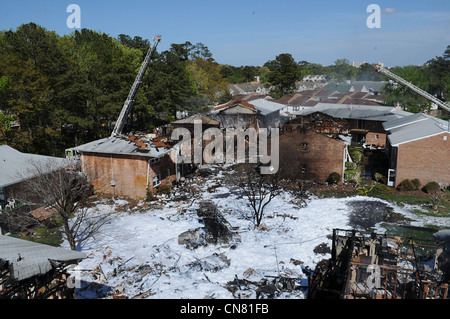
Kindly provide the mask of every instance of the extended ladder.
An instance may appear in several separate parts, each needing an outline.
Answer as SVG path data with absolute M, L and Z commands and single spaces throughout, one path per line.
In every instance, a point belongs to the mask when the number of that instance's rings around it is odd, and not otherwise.
M 404 85 L 408 87 L 412 90 L 429 100 L 437 105 L 450 112 L 450 106 L 446 103 L 438 99 L 432 95 L 400 77 L 391 72 L 384 68 L 378 65 L 374 65 L 374 70 L 383 74 L 391 78 L 397 82 Z
M 157 46 L 161 39 L 161 35 L 158 35 L 153 38 L 153 43 L 149 49 L 136 78 L 121 111 L 111 135 L 112 136 L 117 136 L 121 135 L 124 126 L 128 115 L 130 111 L 133 107 L 135 101 L 135 97 L 140 86 L 141 86 L 143 77 L 149 64 L 153 54 L 155 51 Z

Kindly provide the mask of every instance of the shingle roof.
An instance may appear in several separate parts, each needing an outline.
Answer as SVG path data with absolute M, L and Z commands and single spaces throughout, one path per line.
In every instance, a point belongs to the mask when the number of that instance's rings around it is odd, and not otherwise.
M 170 152 L 171 149 L 164 147 L 168 145 L 159 145 L 157 142 L 153 143 L 151 139 L 144 137 L 129 138 L 119 137 L 109 137 L 101 139 L 72 148 L 70 149 L 82 152 L 124 155 L 137 155 L 147 157 L 160 157 Z
M 418 113 L 407 117 L 383 123 L 383 127 L 390 132 L 388 138 L 392 146 L 395 146 L 417 140 L 444 133 L 449 131 L 449 122 L 444 121 L 422 113 Z
M 38 165 L 42 169 L 46 170 L 48 165 L 48 172 L 70 166 L 69 165 L 69 161 L 64 158 L 53 157 L 33 154 L 23 153 L 6 145 L 0 145 L 0 187 L 5 187 L 16 184 L 20 182 L 36 176 L 34 172 L 36 169 L 35 165 Z
M 86 254 L 79 252 L 51 246 L 20 239 L 14 238 L 7 236 L 0 235 L 0 260 L 9 262 L 10 266 L 11 276 L 18 281 L 45 273 L 52 269 L 51 261 L 68 262 L 77 261 L 86 258 Z
M 214 112 L 212 113 L 221 111 L 231 107 L 237 105 L 253 110 L 255 110 L 255 109 L 253 105 L 246 101 L 238 100 L 233 100 L 226 103 L 217 106 L 211 111 Z
M 218 125 L 220 124 L 219 121 L 218 121 L 202 115 L 200 114 L 196 114 L 183 119 L 182 119 L 172 122 L 172 124 L 193 124 L 197 121 L 199 121 L 203 124 L 208 125 Z

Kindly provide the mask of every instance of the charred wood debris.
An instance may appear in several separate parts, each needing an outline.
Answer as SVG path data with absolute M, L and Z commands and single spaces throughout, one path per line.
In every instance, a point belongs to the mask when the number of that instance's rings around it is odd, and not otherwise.
M 434 240 L 419 239 L 351 230 L 333 229 L 331 259 L 322 260 L 316 267 L 314 272 L 309 279 L 308 294 L 308 299 L 449 299 L 450 267 L 450 253 L 448 249 L 448 243 L 438 238 Z

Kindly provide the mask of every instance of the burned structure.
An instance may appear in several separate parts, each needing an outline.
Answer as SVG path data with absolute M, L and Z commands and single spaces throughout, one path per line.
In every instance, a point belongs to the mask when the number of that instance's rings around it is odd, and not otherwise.
M 352 230 L 333 229 L 331 260 L 324 260 L 318 264 L 315 271 L 309 279 L 308 299 L 449 299 L 449 266 L 450 262 L 448 248 L 444 242 L 438 239 L 432 240 L 416 239 L 391 235 L 370 233 Z
M 148 191 L 155 193 L 160 185 L 164 183 L 171 183 L 176 180 L 177 168 L 170 155 L 172 148 L 164 139 L 150 138 L 144 135 L 135 135 L 111 137 L 98 140 L 66 150 L 67 156 L 76 158 L 80 163 L 81 170 L 89 176 L 96 192 L 113 195 L 126 196 L 133 198 L 145 198 Z
M 87 256 L 83 253 L 36 243 L 29 241 L 0 235 L 0 299 L 73 299 L 75 290 L 74 276 L 70 270 L 70 265 L 75 265 Z
M 342 178 L 344 175 L 345 164 L 347 153 L 347 149 L 346 142 L 340 137 L 349 132 L 349 126 L 347 121 L 335 119 L 325 114 L 319 112 L 315 112 L 304 116 L 293 119 L 281 126 L 279 141 L 280 163 L 280 175 L 285 178 L 308 180 L 319 182 L 325 182 L 332 173 L 338 173 Z

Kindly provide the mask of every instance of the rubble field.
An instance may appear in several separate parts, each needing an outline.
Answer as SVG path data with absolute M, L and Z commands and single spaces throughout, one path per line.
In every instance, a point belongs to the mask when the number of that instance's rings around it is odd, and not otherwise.
M 121 198 L 97 198 L 89 208 L 94 215 L 113 213 L 108 224 L 103 227 L 100 233 L 78 248 L 89 256 L 76 267 L 76 295 L 78 299 L 100 299 L 124 298 L 137 299 L 156 298 L 171 299 L 190 298 L 194 299 L 211 298 L 261 298 L 306 299 L 308 278 L 321 260 L 330 258 L 331 236 L 334 228 L 371 230 L 381 233 L 385 232 L 384 223 L 395 223 L 415 226 L 438 225 L 444 228 L 450 226 L 449 218 L 441 217 L 416 216 L 406 209 L 379 199 L 362 196 L 342 198 L 321 198 L 307 193 L 300 196 L 294 191 L 284 191 L 272 200 L 266 208 L 262 224 L 257 228 L 251 216 L 248 201 L 237 188 L 225 182 L 227 175 L 235 173 L 232 166 L 209 165 L 174 189 L 171 195 L 160 196 L 152 202 L 138 201 Z

